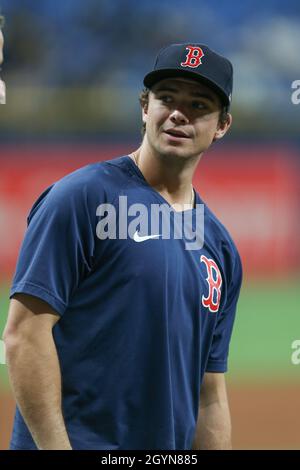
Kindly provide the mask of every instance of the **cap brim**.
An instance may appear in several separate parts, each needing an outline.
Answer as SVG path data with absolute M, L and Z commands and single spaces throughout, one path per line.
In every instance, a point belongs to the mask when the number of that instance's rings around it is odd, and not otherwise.
M 222 101 L 226 106 L 230 106 L 230 102 L 225 92 L 213 81 L 204 76 L 194 72 L 176 69 L 169 68 L 167 69 L 159 69 L 151 72 L 146 75 L 143 82 L 145 86 L 150 89 L 153 85 L 160 81 L 164 79 L 175 77 L 182 77 L 192 79 L 204 84 L 213 89 L 220 97 Z

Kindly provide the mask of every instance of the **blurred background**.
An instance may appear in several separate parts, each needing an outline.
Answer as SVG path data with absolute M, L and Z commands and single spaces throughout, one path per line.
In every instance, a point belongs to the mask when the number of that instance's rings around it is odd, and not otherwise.
M 215 0 L 158 1 L 118 0 L 42 0 L 0 0 L 0 10 L 6 19 L 4 61 L 1 75 L 7 85 L 7 104 L 0 107 L 0 335 L 6 320 L 9 291 L 17 255 L 26 225 L 26 216 L 35 199 L 45 187 L 74 169 L 94 161 L 109 159 L 133 150 L 140 142 L 141 117 L 138 99 L 143 77 L 152 67 L 158 49 L 172 42 L 202 42 L 231 59 L 235 72 L 232 114 L 234 121 L 230 134 L 208 151 L 199 167 L 194 184 L 202 197 L 229 229 L 240 251 L 244 267 L 244 281 L 231 346 L 228 379 L 233 425 L 233 444 L 236 449 L 300 449 L 300 365 L 292 365 L 292 342 L 300 337 L 300 230 L 299 213 L 300 191 L 300 106 L 292 103 L 292 82 L 300 79 L 300 4 L 298 0 L 244 0 L 240 2 L 222 2 Z M 9 388 L 6 366 L 0 363 L 0 449 L 7 448 L 11 429 L 14 403 Z

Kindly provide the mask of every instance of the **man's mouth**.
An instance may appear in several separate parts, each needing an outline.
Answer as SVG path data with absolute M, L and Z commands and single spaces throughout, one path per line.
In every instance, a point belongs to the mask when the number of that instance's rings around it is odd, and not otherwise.
M 183 139 L 181 138 L 187 139 L 191 137 L 185 132 L 181 130 L 171 128 L 165 131 L 164 132 L 168 135 L 174 138 L 179 139 Z

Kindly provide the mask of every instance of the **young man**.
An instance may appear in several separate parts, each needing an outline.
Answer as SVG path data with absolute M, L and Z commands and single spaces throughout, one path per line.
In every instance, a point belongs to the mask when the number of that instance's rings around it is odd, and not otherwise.
M 2 30 L 4 23 L 4 17 L 0 15 L 0 69 L 1 71 L 1 66 L 3 62 L 3 53 L 4 39 L 3 35 Z M 0 104 L 5 104 L 6 100 L 5 91 L 5 84 L 1 78 L 0 76 Z
M 87 166 L 65 177 L 46 190 L 35 203 L 28 218 L 28 228 L 21 250 L 11 292 L 11 305 L 4 335 L 10 378 L 18 406 L 11 443 L 11 449 L 226 449 L 231 448 L 230 421 L 224 376 L 226 370 L 229 344 L 241 281 L 241 262 L 229 234 L 192 189 L 192 176 L 201 157 L 214 141 L 223 137 L 229 128 L 232 118 L 228 112 L 232 86 L 232 66 L 228 60 L 201 44 L 176 44 L 160 51 L 154 69 L 144 79 L 145 90 L 141 96 L 144 136 L 141 146 L 130 155 Z M 191 234 L 196 236 L 196 243 L 191 243 Z M 157 207 L 160 215 L 154 223 Z

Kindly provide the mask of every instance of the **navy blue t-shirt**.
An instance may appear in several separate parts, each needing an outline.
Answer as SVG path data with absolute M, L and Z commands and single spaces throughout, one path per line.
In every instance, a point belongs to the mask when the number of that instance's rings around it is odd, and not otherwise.
M 70 441 L 74 449 L 190 449 L 194 437 L 199 405 L 201 381 L 205 372 L 225 372 L 227 368 L 227 356 L 241 282 L 242 273 L 239 255 L 228 233 L 208 208 L 204 205 L 204 246 L 195 250 L 187 250 L 184 238 L 165 239 L 156 232 L 152 238 L 139 234 L 131 238 L 118 236 L 120 197 L 127 197 L 127 205 L 141 203 L 149 208 L 153 204 L 166 204 L 164 198 L 147 183 L 140 171 L 128 155 L 110 161 L 92 164 L 71 173 L 47 189 L 35 203 L 28 218 L 28 226 L 19 257 L 10 295 L 25 293 L 35 296 L 50 304 L 60 317 L 53 330 L 61 368 L 63 397 L 63 414 Z M 36 449 L 35 445 L 20 413 L 17 408 L 11 443 L 11 449 Z M 111 203 L 115 208 L 117 236 L 106 238 L 101 234 L 99 223 L 107 215 L 98 208 Z M 197 193 L 196 204 L 203 204 Z M 193 224 L 195 210 L 191 210 Z

